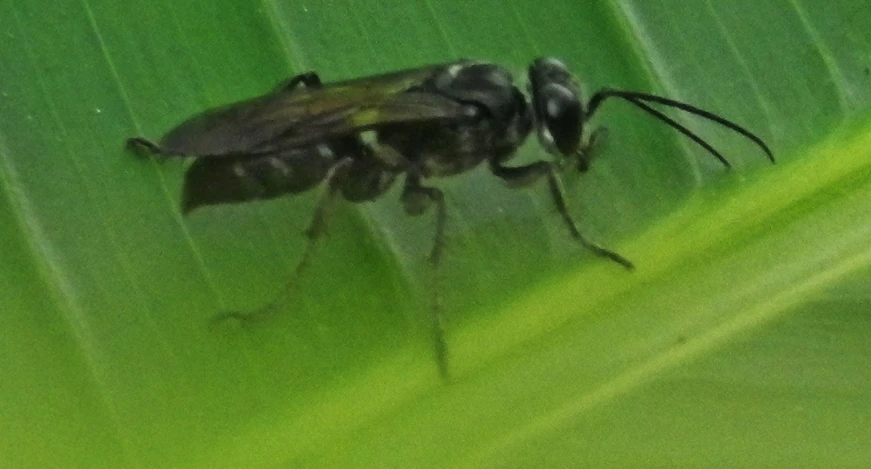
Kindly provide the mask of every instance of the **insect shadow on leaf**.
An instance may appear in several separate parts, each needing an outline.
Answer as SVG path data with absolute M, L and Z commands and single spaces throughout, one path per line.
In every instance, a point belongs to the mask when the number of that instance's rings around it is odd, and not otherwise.
M 435 211 L 435 234 L 428 260 L 435 273 L 442 259 L 447 215 L 443 192 L 425 184 L 426 179 L 455 176 L 486 163 L 492 173 L 512 187 L 523 187 L 545 179 L 554 205 L 572 237 L 591 253 L 631 270 L 635 266 L 627 258 L 586 238 L 571 215 L 559 175 L 568 170 L 587 171 L 606 135 L 604 128 L 588 131 L 587 124 L 604 102 L 616 98 L 634 105 L 697 143 L 727 168 L 731 165 L 721 153 L 701 137 L 653 106 L 675 109 L 712 121 L 754 142 L 773 163 L 773 153 L 759 137 L 734 122 L 689 104 L 651 94 L 603 88 L 585 100 L 578 82 L 561 61 L 551 58 L 538 58 L 528 67 L 529 98 L 515 85 L 509 71 L 496 64 L 467 60 L 326 84 L 314 72 L 295 76 L 271 93 L 197 114 L 170 131 L 157 143 L 138 137 L 129 139 L 127 145 L 164 157 L 189 157 L 195 159 L 185 173 L 181 210 L 184 214 L 204 206 L 240 203 L 302 193 L 323 185 L 322 193 L 306 233 L 307 246 L 284 290 L 268 303 L 247 312 L 224 312 L 215 316 L 212 324 L 234 319 L 247 326 L 273 314 L 295 293 L 296 282 L 310 262 L 313 249 L 324 234 L 330 213 L 339 201 L 357 203 L 377 200 L 403 176 L 402 205 L 410 216 Z M 446 381 L 449 375 L 443 316 L 437 292 L 430 313 L 434 352 L 439 373 Z M 532 131 L 552 158 L 518 166 L 507 164 Z

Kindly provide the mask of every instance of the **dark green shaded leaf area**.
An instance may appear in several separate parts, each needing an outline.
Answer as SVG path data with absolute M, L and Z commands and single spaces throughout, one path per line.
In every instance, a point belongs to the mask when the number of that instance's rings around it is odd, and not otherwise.
M 0 467 L 270 467 L 858 467 L 871 460 L 871 345 L 871 8 L 855 1 L 482 1 L 218 1 L 0 0 Z M 219 311 L 252 309 L 282 291 L 305 247 L 305 230 L 318 192 L 273 201 L 198 210 L 183 219 L 177 205 L 185 162 L 138 158 L 122 148 L 127 136 L 157 137 L 197 111 L 263 93 L 290 75 L 314 69 L 329 81 L 467 57 L 496 61 L 522 74 L 532 58 L 544 55 L 561 57 L 591 90 L 607 86 L 657 93 L 696 104 L 744 124 L 769 142 L 779 159 L 775 166 L 743 138 L 691 116 L 671 114 L 724 152 L 735 167 L 729 172 L 691 142 L 625 103 L 606 103 L 595 123 L 609 128 L 609 141 L 589 173 L 567 176 L 570 209 L 588 235 L 635 261 L 634 273 L 589 254 L 572 240 L 554 211 L 545 186 L 510 191 L 483 168 L 436 184 L 445 191 L 449 211 L 447 252 L 437 281 L 424 260 L 433 238 L 433 217 L 404 215 L 396 190 L 374 203 L 341 207 L 330 221 L 330 232 L 277 316 L 250 328 L 208 322 Z M 435 368 L 428 313 L 439 290 L 449 344 L 451 381 L 441 381 Z M 532 141 L 517 156 L 518 163 L 547 157 Z

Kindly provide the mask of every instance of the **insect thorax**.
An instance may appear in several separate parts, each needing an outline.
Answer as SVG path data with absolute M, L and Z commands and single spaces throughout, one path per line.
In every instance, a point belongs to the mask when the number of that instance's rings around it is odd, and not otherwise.
M 457 122 L 407 125 L 394 125 L 380 129 L 378 133 L 379 144 L 389 146 L 402 155 L 426 177 L 441 177 L 459 174 L 472 169 L 484 161 L 490 159 L 501 161 L 508 159 L 526 139 L 532 128 L 532 112 L 522 93 L 512 86 L 511 112 L 502 118 L 493 117 L 483 110 L 473 118 Z

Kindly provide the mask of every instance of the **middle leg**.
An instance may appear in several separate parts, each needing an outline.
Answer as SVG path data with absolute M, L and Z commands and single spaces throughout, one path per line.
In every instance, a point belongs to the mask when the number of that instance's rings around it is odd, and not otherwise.
M 218 314 L 212 318 L 212 324 L 216 325 L 230 319 L 236 320 L 244 326 L 250 326 L 263 321 L 273 316 L 281 305 L 295 296 L 298 281 L 308 266 L 313 253 L 319 241 L 326 233 L 326 222 L 329 216 L 341 198 L 339 190 L 341 182 L 345 176 L 352 159 L 346 156 L 338 162 L 330 171 L 326 179 L 326 187 L 318 201 L 311 221 L 305 232 L 307 240 L 306 247 L 291 276 L 280 293 L 275 296 L 271 301 L 252 311 L 245 312 L 233 311 Z
M 438 269 L 444 246 L 444 237 L 446 221 L 446 209 L 442 191 L 436 188 L 423 186 L 418 175 L 409 173 L 406 177 L 405 186 L 401 197 L 406 212 L 413 216 L 419 215 L 425 212 L 435 203 L 436 213 L 436 227 L 433 247 L 428 258 L 433 277 L 432 294 L 433 295 L 430 313 L 430 326 L 437 365 L 442 379 L 448 381 L 448 358 L 445 334 L 444 318 L 441 307 L 441 290 L 442 284 Z

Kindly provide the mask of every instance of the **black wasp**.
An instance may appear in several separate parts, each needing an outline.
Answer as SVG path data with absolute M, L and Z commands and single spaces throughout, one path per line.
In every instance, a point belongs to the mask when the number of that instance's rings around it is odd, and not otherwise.
M 202 206 L 237 203 L 301 193 L 323 184 L 324 190 L 307 231 L 308 247 L 294 275 L 299 274 L 313 245 L 324 232 L 329 208 L 339 200 L 362 202 L 378 199 L 403 175 L 402 205 L 407 213 L 417 215 L 435 209 L 435 240 L 428 260 L 436 267 L 442 256 L 446 214 L 443 192 L 424 184 L 424 179 L 461 174 L 485 162 L 493 174 L 512 186 L 524 186 L 542 178 L 546 180 L 554 203 L 570 234 L 591 252 L 631 269 L 632 263 L 620 255 L 584 238 L 568 211 L 559 176 L 564 169 L 588 170 L 596 142 L 604 135 L 602 131 L 586 132 L 585 125 L 607 99 L 618 98 L 633 104 L 690 138 L 728 167 L 728 161 L 705 140 L 650 105 L 670 107 L 711 120 L 755 142 L 773 163 L 772 153 L 760 138 L 730 120 L 688 104 L 649 94 L 605 88 L 598 91 L 586 102 L 576 79 L 560 61 L 552 58 L 539 58 L 528 69 L 530 99 L 523 94 L 505 68 L 491 63 L 465 60 L 324 85 L 316 73 L 300 74 L 269 94 L 197 114 L 166 134 L 158 144 L 142 138 L 130 138 L 127 145 L 144 148 L 157 155 L 196 158 L 186 172 L 181 207 L 184 214 Z M 520 166 L 506 165 L 534 128 L 543 147 L 554 158 Z M 443 377 L 447 372 L 445 344 L 437 310 L 432 316 L 438 365 Z M 225 313 L 218 318 L 252 319 L 276 308 L 277 300 L 251 313 Z

